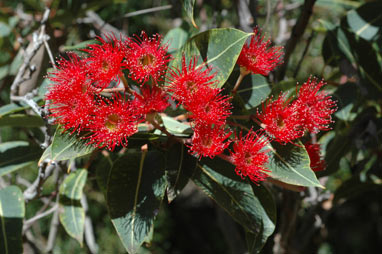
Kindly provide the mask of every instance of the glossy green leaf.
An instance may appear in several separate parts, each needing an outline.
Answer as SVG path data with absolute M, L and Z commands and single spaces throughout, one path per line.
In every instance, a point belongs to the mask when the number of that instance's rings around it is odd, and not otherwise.
M 0 176 L 1 176 L 32 165 L 37 163 L 33 160 L 37 160 L 41 154 L 42 150 L 37 147 L 33 147 L 29 146 L 28 142 L 22 141 L 13 141 L 0 144 Z
M 242 84 L 237 92 L 243 99 L 246 103 L 245 108 L 249 110 L 254 108 L 256 107 L 268 97 L 271 91 L 270 87 L 265 77 L 259 74 L 255 74 L 257 75 L 250 75 L 251 81 L 248 85 Z
M 186 12 L 186 13 L 192 24 L 195 28 L 199 28 L 198 27 L 195 22 L 194 17 L 194 10 L 195 0 L 183 0 L 183 6 Z
M 23 221 L 25 214 L 25 207 L 23 195 L 20 189 L 16 186 L 9 186 L 5 188 L 0 190 L 0 253 L 9 254 L 19 253 L 23 253 L 22 238 L 22 229 Z
M 167 44 L 168 48 L 168 53 L 173 54 L 171 53 L 175 53 L 178 50 L 184 45 L 188 38 L 188 36 L 187 32 L 182 29 L 178 27 L 179 28 L 174 28 L 169 31 L 166 35 L 163 40 L 163 44 Z
M 295 146 L 294 144 L 281 145 L 277 143 L 273 144 L 274 148 L 271 148 L 270 157 L 268 168 L 270 170 L 269 175 L 273 178 L 286 183 L 294 185 L 303 186 L 312 186 L 317 187 L 324 188 L 320 183 L 317 178 L 314 172 L 310 167 L 310 161 L 309 156 L 306 150 L 301 142 L 297 142 Z
M 85 185 L 87 177 L 87 170 L 83 169 L 76 170 L 78 171 L 70 173 L 68 177 L 64 180 L 60 187 L 59 191 L 60 197 L 60 211 L 59 218 L 61 223 L 64 227 L 66 231 L 70 236 L 74 238 L 82 245 L 83 239 L 85 217 L 85 213 L 84 209 L 81 205 L 81 199 L 84 185 Z
M 198 34 L 190 38 L 170 63 L 170 68 L 176 68 L 181 69 L 182 54 L 184 55 L 187 63 L 195 56 L 198 57 L 198 64 L 202 66 L 206 65 L 214 69 L 213 70 L 216 74 L 216 78 L 219 83 L 219 87 L 222 87 L 227 80 L 233 69 L 236 63 L 236 61 L 247 38 L 252 34 L 250 33 L 246 33 L 236 29 L 230 28 L 220 28 L 216 29 L 212 29 Z M 206 59 L 206 63 L 202 62 Z
M 136 253 L 143 242 L 147 241 L 153 226 L 153 221 L 158 212 L 160 204 L 164 196 L 167 185 L 165 171 L 165 160 L 163 154 L 157 151 L 141 152 L 136 152 L 131 150 L 115 162 L 111 170 L 107 187 L 107 203 L 110 215 L 115 228 L 127 251 L 131 254 Z
M 75 135 L 70 135 L 66 133 L 61 133 L 62 131 L 61 129 L 57 129 L 55 134 L 53 138 L 52 144 L 46 149 L 40 159 L 40 162 L 48 158 L 52 160 L 59 161 L 72 159 L 90 154 L 96 149 L 92 146 L 86 145 L 85 146 L 83 141 L 78 140 Z
M 229 163 L 219 158 L 215 157 L 213 160 L 209 159 L 203 159 L 192 177 L 192 179 L 207 195 L 213 199 L 223 208 L 239 223 L 248 231 L 254 235 L 260 240 L 250 248 L 255 250 L 260 250 L 268 237 L 273 233 L 275 227 L 276 213 L 275 205 L 271 195 L 263 186 L 255 186 L 243 180 L 235 174 L 234 167 Z
M 187 184 L 196 167 L 197 159 L 188 153 L 187 148 L 182 144 L 176 143 L 167 151 L 166 173 L 168 185 L 167 188 L 167 197 L 169 202 L 172 202 Z
M 382 2 L 374 2 L 372 3 L 367 3 L 363 5 L 355 10 L 349 11 L 346 16 L 346 20 L 348 24 L 351 31 L 362 38 L 366 40 L 372 40 L 376 38 L 381 35 L 382 29 Z
M 13 114 L 11 115 L 7 115 L 0 118 L 0 126 L 22 127 L 28 128 L 29 127 L 39 127 L 44 126 L 44 122 L 42 118 L 40 116 L 34 115 L 17 114 Z

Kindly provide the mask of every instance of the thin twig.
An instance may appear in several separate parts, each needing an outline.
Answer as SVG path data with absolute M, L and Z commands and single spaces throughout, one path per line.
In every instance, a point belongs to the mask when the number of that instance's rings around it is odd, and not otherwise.
M 42 213 L 36 215 L 28 220 L 24 222 L 23 228 L 23 232 L 24 232 L 29 229 L 30 226 L 34 223 L 40 219 L 45 217 L 46 216 L 50 215 L 51 213 L 55 212 L 55 210 L 59 208 L 58 204 L 56 204 L 48 210 Z
M 46 252 L 51 252 L 53 249 L 54 245 L 57 235 L 59 223 L 59 209 L 56 209 L 54 212 L 51 222 L 49 233 L 48 240 L 46 247 Z M 57 205 L 59 202 L 59 195 L 57 195 L 56 202 Z
M 173 8 L 172 7 L 172 5 L 164 5 L 166 6 L 162 6 L 150 8 L 137 11 L 125 14 L 126 15 L 122 16 L 126 18 L 136 16 L 153 12 L 161 11 L 169 9 Z
M 88 207 L 87 199 L 84 193 L 83 194 L 81 200 L 81 204 L 85 211 L 85 217 L 84 232 L 86 244 L 88 245 L 89 249 L 92 254 L 98 253 L 98 250 L 99 248 L 95 240 L 95 237 L 93 228 L 91 218 L 87 215 Z
M 29 78 L 23 78 L 26 73 L 28 69 L 34 69 L 32 68 L 31 68 L 30 64 L 33 58 L 36 54 L 41 46 L 44 42 L 44 41 L 49 39 L 45 32 L 45 25 L 50 13 L 50 9 L 46 9 L 43 15 L 43 17 L 41 21 L 41 25 L 39 29 L 39 31 L 34 32 L 32 41 L 33 45 L 32 47 L 28 47 L 26 51 L 24 53 L 24 60 L 11 86 L 10 93 L 11 91 L 11 96 L 17 96 L 18 94 L 20 85 L 27 80 L 31 79 Z
M 311 34 L 308 39 L 305 47 L 301 57 L 294 72 L 293 77 L 296 78 L 298 73 L 300 69 L 304 58 L 309 48 L 311 42 L 314 36 L 315 32 L 316 31 L 312 30 Z
M 313 12 L 313 8 L 316 1 L 317 0 L 305 0 L 304 4 L 301 10 L 300 16 L 299 16 L 297 21 L 292 30 L 292 34 L 285 47 L 285 50 L 284 63 L 279 69 L 277 75 L 277 80 L 281 80 L 284 78 L 289 61 L 291 55 L 296 47 L 297 43 L 301 40 L 302 35 L 303 35 L 308 24 L 310 17 L 311 16 Z
M 27 202 L 39 196 L 41 192 L 43 184 L 56 168 L 56 163 L 49 163 L 45 162 L 41 164 L 40 164 L 37 178 L 35 180 L 30 187 L 27 188 L 23 193 L 25 201 Z

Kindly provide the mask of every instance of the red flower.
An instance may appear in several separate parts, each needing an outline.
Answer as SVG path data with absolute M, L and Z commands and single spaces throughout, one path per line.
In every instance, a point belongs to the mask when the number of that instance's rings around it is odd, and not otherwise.
M 120 145 L 127 146 L 127 138 L 137 132 L 137 124 L 142 121 L 141 116 L 137 114 L 135 109 L 130 102 L 123 99 L 116 94 L 112 100 L 101 100 L 101 102 L 98 106 L 86 129 L 93 133 L 86 137 L 91 140 L 87 144 L 93 144 L 100 148 L 106 147 L 110 150 L 113 151 L 115 147 Z
M 208 157 L 212 158 L 217 155 L 222 153 L 229 145 L 231 141 L 230 140 L 226 141 L 232 133 L 230 130 L 227 134 L 225 129 L 220 126 L 216 126 L 212 127 L 211 125 L 196 125 L 194 129 L 194 134 L 192 140 L 192 144 L 190 147 L 190 152 L 193 154 L 198 156 L 199 158 L 204 157 Z
M 215 73 L 211 73 L 211 69 L 207 68 L 203 70 L 203 66 L 196 67 L 197 62 L 197 58 L 193 57 L 187 66 L 185 56 L 183 56 L 181 69 L 169 70 L 170 74 L 168 78 L 171 84 L 167 87 L 168 91 L 172 93 L 173 98 L 177 100 L 181 103 L 189 101 L 191 96 L 196 93 L 199 88 L 206 87 L 216 87 L 217 81 L 214 79 L 216 75 Z
M 168 97 L 166 93 L 159 87 L 154 85 L 152 87 L 148 85 L 143 85 L 140 90 L 141 90 L 142 95 L 135 93 L 135 97 L 134 101 L 139 108 L 141 108 L 141 113 L 143 114 L 147 114 L 151 112 L 162 112 L 169 106 Z
M 247 175 L 253 183 L 257 183 L 266 179 L 268 170 L 265 165 L 268 161 L 269 158 L 267 154 L 268 150 L 265 148 L 268 143 L 268 141 L 265 136 L 261 134 L 259 135 L 251 129 L 245 137 L 241 137 L 236 139 L 233 148 L 233 153 L 231 150 L 231 158 L 233 163 L 236 167 L 235 172 L 244 179 Z
M 312 78 L 310 77 L 301 87 L 298 93 L 297 99 L 294 103 L 298 111 L 299 117 L 302 121 L 303 125 L 309 132 L 313 133 L 317 133 L 321 130 L 329 130 L 329 124 L 333 122 L 331 115 L 337 110 L 336 106 L 336 102 L 332 100 L 330 96 L 328 96 L 326 92 L 323 91 L 319 92 L 320 88 L 326 84 L 322 79 L 319 83 L 316 78 Z
M 89 57 L 86 59 L 88 72 L 95 85 L 102 88 L 106 88 L 110 83 L 113 80 L 117 81 L 122 70 L 126 68 L 124 61 L 124 50 L 121 41 L 115 38 L 109 37 L 106 41 L 99 37 L 98 39 L 101 43 L 101 45 L 95 44 L 88 45 L 89 49 L 83 50 L 88 53 Z
M 325 161 L 321 158 L 320 148 L 320 144 L 313 144 L 309 142 L 308 142 L 304 144 L 306 150 L 309 156 L 310 160 L 310 166 L 313 171 L 321 171 L 325 169 L 326 165 Z
M 232 107 L 229 101 L 231 97 L 225 96 L 220 94 L 221 89 L 217 88 L 211 88 L 206 86 L 204 87 L 200 87 L 196 93 L 195 91 L 185 103 L 184 101 L 184 108 L 192 113 L 190 116 L 195 122 L 208 125 L 212 124 L 216 124 L 220 125 L 225 124 L 226 118 L 231 114 L 230 110 Z
M 251 40 L 249 44 L 245 44 L 243 47 L 237 62 L 240 66 L 245 68 L 246 75 L 250 72 L 254 74 L 268 75 L 274 68 L 282 63 L 283 54 L 282 47 L 270 47 L 271 42 L 270 40 L 264 41 L 264 36 L 262 36 L 257 26 L 253 31 L 254 35 L 251 36 Z
M 63 59 L 58 61 L 59 64 L 56 71 L 49 73 L 49 78 L 52 82 L 45 97 L 46 103 L 51 113 L 50 117 L 54 117 L 56 123 L 62 125 L 65 130 L 72 129 L 73 132 L 82 128 L 89 120 L 89 118 L 95 108 L 93 97 L 95 91 L 92 85 L 88 81 L 86 72 L 84 69 L 84 62 L 74 54 L 68 54 L 69 60 Z
M 136 81 L 144 83 L 148 81 L 150 77 L 156 82 L 164 75 L 170 58 L 167 54 L 167 45 L 161 45 L 161 36 L 157 34 L 150 38 L 146 34 L 143 30 L 141 36 L 142 38 L 135 36 L 135 39 L 129 39 L 127 43 L 126 58 L 126 63 L 130 73 L 129 74 L 132 79 Z
M 285 144 L 304 135 L 304 130 L 302 127 L 296 107 L 292 105 L 288 105 L 288 101 L 286 101 L 286 95 L 280 94 L 279 98 L 273 102 L 270 100 L 266 103 L 262 105 L 263 109 L 261 114 L 257 111 L 257 116 L 262 123 L 262 127 L 266 130 L 267 134 L 278 142 Z

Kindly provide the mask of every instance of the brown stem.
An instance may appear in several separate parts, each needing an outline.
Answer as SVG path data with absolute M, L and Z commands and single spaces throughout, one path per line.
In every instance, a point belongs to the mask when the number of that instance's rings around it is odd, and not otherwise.
M 240 76 L 239 76 L 235 85 L 231 92 L 233 96 L 235 96 L 240 85 L 242 81 L 246 75 L 245 73 L 241 72 L 240 71 Z
M 125 87 L 117 87 L 115 88 L 106 88 L 102 90 L 99 91 L 102 92 L 106 92 L 110 93 L 115 92 L 124 92 L 126 90 Z
M 127 82 L 126 78 L 123 73 L 120 73 L 119 76 L 121 80 L 123 83 L 125 91 L 131 94 L 135 94 L 134 93 L 131 89 L 128 84 L 128 80 Z

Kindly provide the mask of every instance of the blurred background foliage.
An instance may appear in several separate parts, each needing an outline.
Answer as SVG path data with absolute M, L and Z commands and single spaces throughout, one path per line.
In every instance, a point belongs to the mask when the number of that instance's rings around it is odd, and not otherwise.
M 69 50 L 75 51 L 84 47 L 98 35 L 115 32 L 127 35 L 138 34 L 144 29 L 148 34 L 159 33 L 164 36 L 173 28 L 182 28 L 187 38 L 201 31 L 218 27 L 235 27 L 249 32 L 257 23 L 277 45 L 286 45 L 295 35 L 291 29 L 301 32 L 285 66 L 271 75 L 268 80 L 273 92 L 290 89 L 293 93 L 296 82 L 303 82 L 311 75 L 325 78 L 329 84 L 328 88 L 338 101 L 339 108 L 333 130 L 313 138 L 322 143 L 328 169 L 318 174 L 325 190 L 309 188 L 301 192 L 294 192 L 276 187 L 272 188 L 277 203 L 278 217 L 275 233 L 271 236 L 262 253 L 378 253 L 382 248 L 382 158 L 382 107 L 382 5 L 381 1 L 333 0 L 304 1 L 300 0 L 235 0 L 197 0 L 194 7 L 194 19 L 199 28 L 193 27 L 181 1 L 149 0 L 132 1 L 118 0 L 50 0 L 1 0 L 0 5 L 0 106 L 10 104 L 10 86 L 23 61 L 22 52 L 29 46 L 47 5 L 51 10 L 46 29 L 50 38 L 49 42 L 55 58 Z M 219 207 L 193 186 L 187 186 L 180 196 L 170 205 L 164 202 L 156 220 L 153 241 L 140 249 L 142 253 L 245 253 L 245 232 Z M 92 221 L 98 253 L 126 253 L 112 225 L 105 204 L 104 196 L 97 183 L 94 169 L 90 166 L 87 182 L 84 189 L 88 202 L 88 214 Z M 29 121 L 30 126 L 16 122 L 10 125 L 9 110 L 0 107 L 0 143 L 17 140 L 33 143 L 32 136 L 43 140 L 39 122 Z M 52 215 L 48 215 L 32 226 L 34 245 L 25 240 L 24 253 L 39 253 L 35 246 L 44 246 L 48 240 Z M 22 181 L 32 182 L 37 174 L 36 162 L 21 167 L 16 173 L 2 175 L 0 188 L 15 183 L 23 190 L 29 185 Z M 58 227 L 58 235 L 52 253 L 91 253 L 87 244 L 81 247 L 77 241 L 68 236 L 62 227 Z M 26 85 L 24 94 L 41 85 L 50 65 L 46 52 L 42 51 L 33 71 L 33 80 Z M 308 25 L 301 31 L 296 27 L 307 3 L 314 3 L 313 13 L 308 13 Z M 27 204 L 25 219 L 31 218 L 44 204 L 39 200 L 32 200 Z M 58 189 L 51 178 L 44 185 L 42 196 L 48 197 Z M 42 152 L 37 146 L 34 159 L 38 159 Z M 44 84 L 38 100 L 41 105 L 44 91 Z

